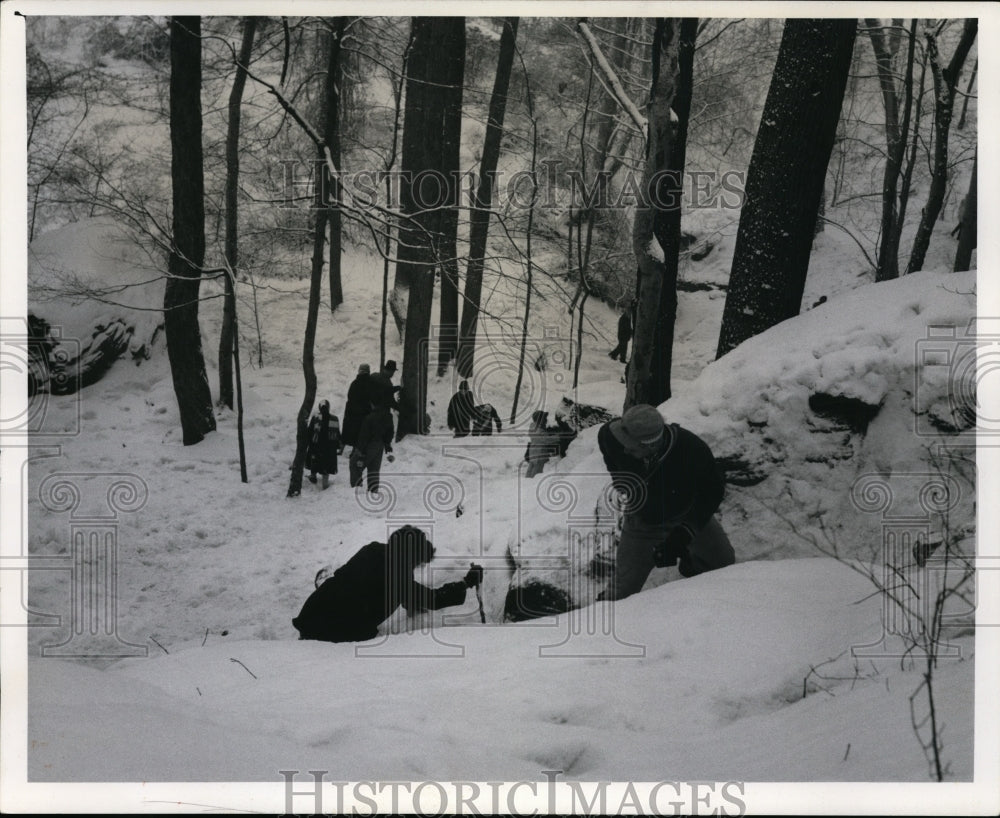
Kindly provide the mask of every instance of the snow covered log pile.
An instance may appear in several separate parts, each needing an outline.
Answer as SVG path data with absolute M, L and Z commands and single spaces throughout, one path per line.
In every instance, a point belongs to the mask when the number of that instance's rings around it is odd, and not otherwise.
M 33 370 L 36 390 L 67 395 L 98 380 L 126 352 L 137 363 L 149 357 L 150 349 L 162 324 L 162 313 L 165 261 L 161 265 L 144 255 L 141 245 L 110 220 L 88 219 L 45 233 L 30 245 L 28 271 L 33 345 L 41 356 Z
M 728 492 L 719 513 L 740 561 L 814 556 L 825 553 L 877 563 L 881 558 L 884 525 L 904 517 L 923 520 L 914 536 L 939 537 L 942 526 L 961 537 L 974 533 L 975 322 L 975 273 L 919 273 L 847 292 L 750 340 L 706 367 L 694 382 L 678 387 L 676 396 L 659 408 L 665 419 L 692 430 L 709 442 L 725 474 Z M 573 605 L 588 604 L 607 582 L 603 572 L 615 518 L 606 490 L 607 477 L 593 429 L 583 432 L 565 460 L 543 478 L 534 494 L 535 508 L 522 509 L 520 526 L 507 539 L 516 570 L 513 588 L 544 581 L 569 594 Z M 655 569 L 647 587 L 676 578 L 676 569 Z

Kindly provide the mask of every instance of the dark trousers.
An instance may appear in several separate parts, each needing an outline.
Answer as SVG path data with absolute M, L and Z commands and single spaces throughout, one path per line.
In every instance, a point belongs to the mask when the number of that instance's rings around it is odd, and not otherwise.
M 349 461 L 350 471 L 350 487 L 357 487 L 361 485 L 364 478 L 365 471 L 367 471 L 367 490 L 372 493 L 379 490 L 380 484 L 379 480 L 383 451 L 381 446 L 376 447 L 372 446 L 365 452 L 359 452 L 356 448 L 352 453 Z

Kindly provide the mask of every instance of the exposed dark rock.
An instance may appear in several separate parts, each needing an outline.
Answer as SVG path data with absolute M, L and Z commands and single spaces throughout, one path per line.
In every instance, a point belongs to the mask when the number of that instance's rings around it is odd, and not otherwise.
M 834 395 L 826 393 L 815 393 L 810 396 L 808 401 L 810 409 L 819 416 L 833 421 L 854 432 L 864 434 L 870 422 L 879 413 L 880 405 L 873 405 L 860 399 L 841 395 Z
M 768 475 L 758 464 L 754 464 L 737 456 L 730 456 L 716 457 L 716 462 L 719 468 L 723 473 L 725 483 L 744 487 L 757 485 L 765 480 Z
M 521 585 L 510 588 L 505 599 L 504 612 L 504 621 L 518 622 L 567 612 L 573 607 L 569 595 L 563 590 L 549 583 L 536 579 L 531 579 Z

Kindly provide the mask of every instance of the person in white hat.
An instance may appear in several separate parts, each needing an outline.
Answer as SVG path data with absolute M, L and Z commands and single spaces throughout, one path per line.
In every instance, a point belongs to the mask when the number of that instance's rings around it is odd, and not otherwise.
M 656 408 L 646 403 L 628 408 L 621 418 L 604 424 L 598 433 L 598 444 L 616 488 L 626 495 L 625 515 L 617 554 L 614 581 L 597 599 L 622 599 L 641 590 L 653 567 L 678 565 L 681 575 L 687 577 L 734 564 L 735 553 L 721 525 L 714 516 L 723 497 L 724 485 L 711 450 L 701 438 L 676 424 L 666 424 Z

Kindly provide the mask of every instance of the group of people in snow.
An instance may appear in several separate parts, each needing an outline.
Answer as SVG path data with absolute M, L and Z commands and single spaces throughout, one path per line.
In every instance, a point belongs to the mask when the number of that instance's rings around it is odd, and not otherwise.
M 352 451 L 347 455 L 351 487 L 361 486 L 367 474 L 367 491 L 378 492 L 383 453 L 393 463 L 392 444 L 394 437 L 394 424 L 391 410 L 400 408 L 396 398 L 400 388 L 392 382 L 397 366 L 394 360 L 388 360 L 379 373 L 372 375 L 369 364 L 360 364 L 357 375 L 348 390 L 342 427 L 337 416 L 331 413 L 329 400 L 321 400 L 318 409 L 309 421 L 306 466 L 310 471 L 308 479 L 313 483 L 317 483 L 317 474 L 322 475 L 322 488 L 328 488 L 330 475 L 338 473 L 338 457 L 349 445 Z
M 624 515 L 613 578 L 597 600 L 620 600 L 642 589 L 653 567 L 676 566 L 684 578 L 734 564 L 735 552 L 715 514 L 723 498 L 723 481 L 712 452 L 703 439 L 674 423 L 666 423 L 657 408 L 642 403 L 631 407 L 620 417 L 601 425 L 597 442 L 614 486 L 622 498 Z M 314 590 L 293 622 L 301 638 L 336 642 L 369 640 L 377 636 L 378 628 L 401 604 L 409 613 L 463 604 L 467 588 L 480 586 L 484 568 L 474 564 L 463 579 L 431 589 L 413 580 L 413 570 L 433 559 L 436 550 L 423 531 L 406 525 L 389 536 L 389 543 L 370 542 Z M 472 418 L 465 426 L 468 387 L 466 383 L 449 405 L 449 427 L 474 433 Z M 535 427 L 542 428 L 546 418 L 535 417 Z M 387 447 L 391 433 L 378 444 Z M 530 467 L 532 446 L 526 454 Z

